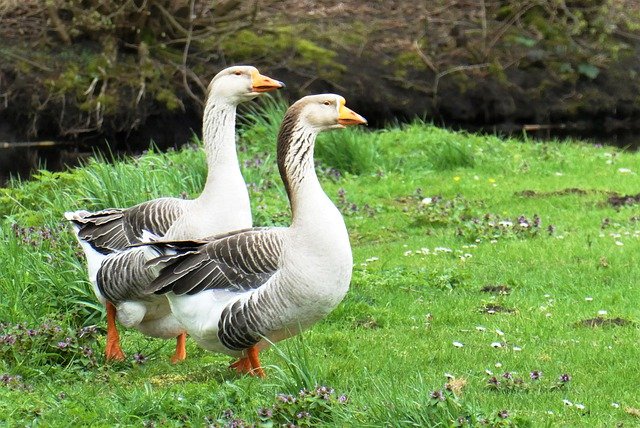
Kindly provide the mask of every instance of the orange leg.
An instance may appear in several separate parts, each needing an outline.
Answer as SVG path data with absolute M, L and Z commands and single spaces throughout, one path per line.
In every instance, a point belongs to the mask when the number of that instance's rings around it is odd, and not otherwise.
M 266 376 L 260 364 L 258 356 L 258 350 L 255 346 L 247 349 L 247 356 L 239 359 L 230 365 L 230 368 L 235 369 L 238 373 L 243 374 L 248 374 L 262 378 Z
M 255 345 L 247 350 L 248 358 L 251 364 L 252 369 L 250 374 L 261 378 L 265 378 L 266 376 L 260 364 L 258 356 L 258 350 Z
M 106 302 L 107 314 L 107 331 L 106 358 L 108 360 L 114 360 L 121 361 L 125 359 L 125 356 L 120 346 L 119 337 L 115 321 L 116 317 L 116 307 L 110 302 Z
M 177 336 L 176 348 L 175 354 L 171 358 L 171 363 L 175 364 L 186 359 L 186 333 L 183 333 Z

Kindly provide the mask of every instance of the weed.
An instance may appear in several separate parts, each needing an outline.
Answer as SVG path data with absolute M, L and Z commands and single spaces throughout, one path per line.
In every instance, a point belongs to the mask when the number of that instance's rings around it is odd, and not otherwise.
M 97 362 L 94 351 L 98 331 L 94 326 L 86 327 L 77 330 L 59 325 L 55 320 L 49 320 L 36 327 L 31 327 L 23 323 L 14 325 L 0 324 L 0 357 L 4 362 L 13 366 L 15 370 L 22 370 L 28 373 L 37 368 L 55 365 L 63 367 L 88 368 L 96 366 Z

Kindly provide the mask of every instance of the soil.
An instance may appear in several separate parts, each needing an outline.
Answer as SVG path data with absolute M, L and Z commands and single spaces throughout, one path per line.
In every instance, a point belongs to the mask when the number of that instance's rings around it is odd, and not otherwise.
M 576 326 L 589 327 L 605 327 L 624 326 L 633 325 L 633 322 L 629 320 L 617 317 L 616 318 L 608 319 L 599 316 L 597 317 L 583 320 L 577 323 Z
M 488 313 L 488 314 L 503 313 L 514 313 L 515 309 L 496 304 L 488 304 L 482 307 L 481 308 L 481 312 Z
M 511 288 L 505 285 L 486 285 L 479 291 L 487 293 L 502 294 L 510 294 L 511 290 Z

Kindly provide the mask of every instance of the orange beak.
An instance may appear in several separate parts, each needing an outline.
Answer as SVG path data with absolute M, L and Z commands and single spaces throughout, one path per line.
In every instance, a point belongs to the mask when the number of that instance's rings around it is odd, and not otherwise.
M 271 91 L 285 87 L 284 83 L 271 78 L 267 76 L 261 74 L 257 72 L 254 72 L 251 77 L 252 79 L 252 91 L 261 93 Z
M 367 124 L 367 120 L 363 117 L 345 106 L 345 101 L 343 98 L 340 103 L 339 111 L 338 124 L 346 126 L 352 125 Z

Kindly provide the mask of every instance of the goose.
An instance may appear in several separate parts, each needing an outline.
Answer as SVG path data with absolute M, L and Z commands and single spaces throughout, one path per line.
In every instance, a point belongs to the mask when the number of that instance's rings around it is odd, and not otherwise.
M 203 119 L 203 138 L 208 170 L 204 189 L 198 197 L 192 200 L 173 198 L 159 198 L 124 209 L 108 209 L 92 213 L 84 210 L 65 213 L 65 218 L 72 222 L 76 236 L 86 255 L 89 277 L 98 300 L 107 308 L 107 343 L 105 351 L 107 360 L 124 360 L 115 321 L 116 317 L 124 326 L 137 328 L 149 336 L 165 338 L 177 337 L 176 351 L 170 360 L 175 363 L 186 358 L 185 342 L 186 338 L 185 330 L 171 314 L 167 299 L 161 296 L 143 296 L 140 291 L 152 278 L 144 268 L 145 257 L 158 256 L 152 250 L 136 248 L 128 249 L 133 245 L 153 239 L 194 239 L 241 228 L 251 227 L 252 221 L 248 192 L 239 167 L 235 144 L 235 120 L 237 105 L 255 98 L 263 93 L 284 87 L 283 83 L 261 74 L 254 66 L 234 66 L 222 70 L 210 81 Z
M 365 119 L 345 106 L 345 98 L 333 93 L 303 97 L 286 111 L 278 136 L 277 151 L 278 168 L 288 196 L 292 213 L 290 227 L 249 228 L 205 239 L 182 242 L 155 242 L 149 245 L 163 255 L 148 262 L 146 266 L 158 276 L 147 287 L 148 294 L 166 294 L 174 315 L 202 348 L 239 358 L 230 367 L 239 372 L 264 377 L 257 353 L 271 344 L 292 336 L 323 318 L 341 302 L 349 287 L 352 271 L 352 256 L 348 233 L 340 212 L 324 192 L 316 175 L 313 157 L 316 136 L 321 131 L 366 123 Z

